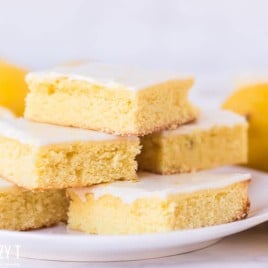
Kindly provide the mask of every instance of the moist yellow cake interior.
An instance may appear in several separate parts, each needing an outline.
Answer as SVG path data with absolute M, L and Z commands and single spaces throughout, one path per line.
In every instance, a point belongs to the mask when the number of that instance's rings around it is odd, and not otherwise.
M 33 146 L 26 144 L 22 144 L 15 140 L 0 136 L 0 168 L 2 177 L 3 177 L 23 187 L 30 188 L 65 188 L 71 186 L 76 186 L 96 184 L 102 182 L 112 181 L 125 178 L 136 179 L 136 171 L 137 165 L 134 160 L 139 151 L 139 140 L 133 140 L 123 141 L 118 140 L 95 142 L 80 142 L 66 143 L 43 146 Z
M 142 152 L 138 157 L 139 169 L 166 174 L 182 172 L 186 172 L 204 169 L 208 169 L 229 164 L 239 164 L 247 162 L 247 124 L 240 124 L 230 128 L 225 126 L 217 127 L 206 130 L 197 130 L 192 133 L 179 135 L 169 135 L 165 136 L 160 133 L 156 133 L 151 135 L 145 136 L 140 140 L 143 147 Z
M 142 135 L 148 133 L 161 129 L 191 121 L 196 118 L 198 113 L 197 109 L 190 104 L 187 97 L 189 89 L 193 83 L 193 79 L 178 80 L 170 81 L 146 88 L 142 90 L 134 91 L 122 86 L 117 88 L 110 88 L 103 86 L 92 84 L 87 81 L 77 80 L 73 80 L 62 77 L 55 79 L 45 79 L 41 81 L 32 77 L 28 79 L 28 83 L 30 90 L 26 100 L 26 106 L 25 117 L 36 121 L 52 123 L 63 125 L 94 129 L 117 134 L 138 134 Z M 117 133 L 114 129 L 118 129 Z
M 0 229 L 17 230 L 24 230 L 33 229 L 50 226 L 58 223 L 67 221 L 67 217 L 68 199 L 67 201 L 65 190 L 32 191 L 27 190 L 14 186 L 6 190 L 4 189 L 0 189 Z
M 125 203 L 118 197 L 107 195 L 102 196 L 95 200 L 93 194 L 86 194 L 86 200 L 82 200 L 79 195 L 72 191 L 67 191 L 71 198 L 68 223 L 71 229 L 81 230 L 88 233 L 115 234 L 148 233 L 172 231 L 172 230 L 194 228 L 226 223 L 241 219 L 246 217 L 248 212 L 249 204 L 247 191 L 249 182 L 245 181 L 244 182 L 236 183 L 221 189 L 213 189 L 203 190 L 196 193 L 176 194 L 169 196 L 167 200 L 163 200 L 159 198 L 145 198 L 139 199 L 131 204 Z

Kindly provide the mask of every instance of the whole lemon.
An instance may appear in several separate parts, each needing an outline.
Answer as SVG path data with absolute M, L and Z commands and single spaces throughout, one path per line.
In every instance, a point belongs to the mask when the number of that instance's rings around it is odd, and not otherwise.
M 249 139 L 248 141 L 249 145 L 249 156 L 248 166 L 261 170 L 268 171 L 268 83 L 262 83 L 251 84 L 242 87 L 237 90 L 224 102 L 223 107 L 238 113 L 246 117 L 248 121 L 249 125 L 249 131 L 248 135 Z
M 4 61 L 0 61 L 0 105 L 8 108 L 12 110 L 16 115 L 21 116 L 24 111 L 24 100 L 28 90 L 25 81 L 25 76 L 27 72 L 26 70 L 13 65 L 8 63 Z

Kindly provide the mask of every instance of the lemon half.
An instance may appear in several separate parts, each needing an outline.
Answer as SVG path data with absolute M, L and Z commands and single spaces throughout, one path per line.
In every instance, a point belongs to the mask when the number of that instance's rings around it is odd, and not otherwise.
M 4 61 L 0 61 L 0 106 L 6 107 L 10 109 L 18 116 L 23 115 L 24 109 L 24 105 L 25 97 L 28 91 L 25 81 L 25 76 L 27 72 L 25 69 L 16 66 L 8 63 Z
M 240 114 L 246 117 L 248 121 L 249 125 L 248 141 L 249 149 L 249 156 L 248 166 L 261 170 L 268 171 L 268 82 L 264 82 L 251 84 L 241 87 L 232 94 L 223 104 L 223 108 L 231 110 Z

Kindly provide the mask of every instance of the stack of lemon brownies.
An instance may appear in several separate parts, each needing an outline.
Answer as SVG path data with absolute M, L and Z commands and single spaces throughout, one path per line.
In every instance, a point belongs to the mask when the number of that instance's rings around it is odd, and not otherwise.
M 218 172 L 210 169 L 220 166 L 245 163 L 247 159 L 247 124 L 244 118 L 228 111 L 218 110 L 199 111 L 188 99 L 188 93 L 193 84 L 192 77 L 182 77 L 170 72 L 160 72 L 112 66 L 94 62 L 58 67 L 49 71 L 29 73 L 26 79 L 30 91 L 26 99 L 25 118 L 16 118 L 5 110 L 0 112 L 0 175 L 10 183 L 2 181 L 0 195 L 0 228 L 20 230 L 39 228 L 63 222 L 68 222 L 68 228 L 94 234 L 129 234 L 163 232 L 174 230 L 202 227 L 226 223 L 245 218 L 249 208 L 248 186 L 251 178 L 250 174 Z

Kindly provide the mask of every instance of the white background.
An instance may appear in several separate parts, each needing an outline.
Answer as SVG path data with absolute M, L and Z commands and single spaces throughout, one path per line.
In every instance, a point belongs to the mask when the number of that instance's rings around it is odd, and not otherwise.
M 268 69 L 268 0 L 226 0 L 222 1 L 208 0 L 42 0 L 0 0 L 0 57 L 29 68 L 34 69 L 46 68 L 69 60 L 86 59 L 97 59 L 102 61 L 177 70 L 180 72 L 197 74 L 197 87 L 202 90 L 224 92 L 230 92 L 234 86 L 231 82 L 235 77 L 261 70 L 266 74 Z
M 226 0 L 222 1 L 208 0 L 68 0 L 46 0 L 42 1 L 30 0 L 0 0 L 0 57 L 35 68 L 44 67 L 72 59 L 91 58 L 109 61 L 157 66 L 164 68 L 175 68 L 182 71 L 191 72 L 236 72 L 268 67 L 267 53 L 268 47 L 268 0 Z

